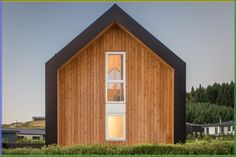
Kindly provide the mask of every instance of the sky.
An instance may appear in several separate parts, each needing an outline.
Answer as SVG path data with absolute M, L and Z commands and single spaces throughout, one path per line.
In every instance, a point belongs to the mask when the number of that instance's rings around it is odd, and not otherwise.
M 3 123 L 22 122 L 31 120 L 33 116 L 45 116 L 45 63 L 100 16 L 111 7 L 115 3 L 103 3 L 98 3 L 3 3 L 3 22 L 2 35 L 3 52 L 2 56 L 3 66 L 3 100 L 2 105 L 3 117 Z M 188 91 L 193 87 L 212 85 L 215 81 L 219 83 L 233 81 L 234 71 L 234 17 L 233 2 L 185 3 L 161 3 L 154 2 L 150 3 L 116 3 L 126 12 L 158 39 L 177 55 L 185 61 L 187 66 L 186 89 Z

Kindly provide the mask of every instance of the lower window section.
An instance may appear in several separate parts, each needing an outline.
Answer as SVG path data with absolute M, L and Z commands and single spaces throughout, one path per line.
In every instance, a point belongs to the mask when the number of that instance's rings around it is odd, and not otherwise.
M 107 114 L 106 119 L 106 140 L 111 141 L 116 141 L 120 140 L 121 141 L 125 140 L 125 116 L 122 114 Z

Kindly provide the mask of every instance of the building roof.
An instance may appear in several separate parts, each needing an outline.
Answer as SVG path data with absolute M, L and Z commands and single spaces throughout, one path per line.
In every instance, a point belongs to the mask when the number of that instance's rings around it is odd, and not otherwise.
M 35 116 L 31 118 L 34 120 L 45 120 L 45 117 L 43 116 Z
M 204 129 L 203 128 L 201 124 L 194 124 L 186 122 L 186 130 L 187 134 L 192 134 L 194 132 L 198 132 L 202 133 Z
M 43 129 L 19 129 L 19 134 L 35 135 L 45 135 L 45 130 Z
M 186 122 L 186 125 L 191 126 L 198 126 L 202 127 L 204 125 L 200 124 L 195 124 Z
M 234 121 L 230 121 L 232 120 L 228 121 L 227 121 L 219 123 L 207 124 L 202 124 L 202 127 L 207 127 L 220 126 L 233 126 L 234 125 Z
M 2 128 L 2 133 L 5 133 L 10 134 L 10 133 L 14 134 L 18 132 L 20 131 L 16 129 L 10 129 L 12 128 L 7 129 L 9 128 L 5 129 L 7 128 Z
M 88 27 L 61 50 L 49 60 L 46 63 L 46 107 L 46 143 L 49 144 L 57 143 L 57 111 L 57 91 L 57 69 L 61 66 L 84 47 L 111 24 L 117 23 L 126 29 L 130 33 L 138 39 L 155 53 L 174 69 L 174 120 L 174 139 L 175 143 L 185 141 L 185 107 L 186 101 L 185 97 L 186 91 L 186 63 L 150 33 L 143 27 L 138 23 L 116 4 L 115 4 Z
M 2 132 L 5 133 L 15 133 L 29 135 L 45 135 L 45 130 L 43 129 L 20 129 L 14 128 L 4 129 L 3 127 Z

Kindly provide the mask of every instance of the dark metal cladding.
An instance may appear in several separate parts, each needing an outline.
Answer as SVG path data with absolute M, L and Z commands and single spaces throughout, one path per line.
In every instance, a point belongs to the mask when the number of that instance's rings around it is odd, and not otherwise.
M 70 58 L 74 55 L 101 32 L 109 25 L 115 22 L 120 24 L 152 50 L 160 57 L 168 63 L 174 70 L 174 143 L 185 143 L 185 136 L 186 132 L 185 125 L 185 103 L 186 81 L 186 63 L 182 60 L 169 49 L 146 30 L 131 17 L 115 4 L 100 17 L 73 40 L 46 63 L 46 144 L 57 144 L 57 69 L 62 65 Z

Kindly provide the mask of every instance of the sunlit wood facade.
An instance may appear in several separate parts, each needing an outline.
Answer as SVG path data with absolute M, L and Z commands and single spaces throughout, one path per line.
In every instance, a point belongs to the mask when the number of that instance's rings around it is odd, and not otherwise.
M 63 145 L 86 144 L 106 143 L 128 145 L 148 143 L 150 144 L 165 143 L 173 143 L 173 104 L 174 70 L 141 42 L 117 24 L 113 24 L 105 31 L 61 67 L 58 71 L 58 143 Z M 105 52 L 126 51 L 126 141 L 106 141 L 105 137 Z M 111 67 L 118 67 L 120 60 L 111 57 L 109 71 L 115 69 Z M 114 95 L 115 91 L 109 91 L 110 97 Z M 121 69 L 115 68 L 119 71 Z

